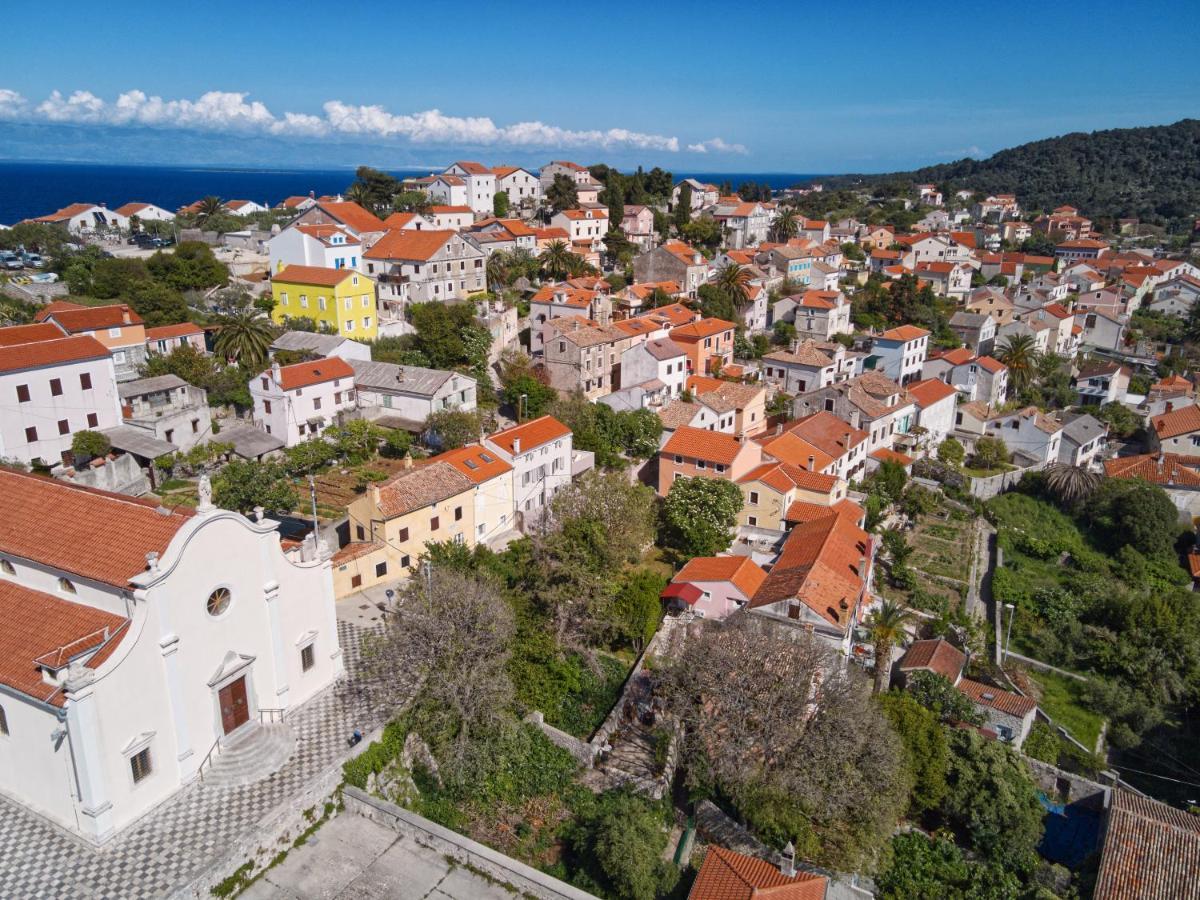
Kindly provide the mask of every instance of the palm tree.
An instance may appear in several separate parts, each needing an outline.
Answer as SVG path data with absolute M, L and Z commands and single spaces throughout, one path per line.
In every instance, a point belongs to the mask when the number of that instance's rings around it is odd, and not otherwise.
M 784 243 L 796 235 L 798 228 L 795 211 L 789 207 L 780 208 L 772 228 L 776 241 Z
M 875 662 L 874 693 L 879 693 L 889 684 L 892 665 L 892 650 L 905 633 L 904 628 L 912 619 L 912 613 L 896 601 L 885 599 L 874 613 L 868 623 L 875 654 Z
M 1036 372 L 1039 355 L 1032 335 L 1010 335 L 998 349 L 998 359 L 1009 368 L 1009 381 L 1014 393 L 1019 393 L 1030 384 Z
M 541 265 L 544 272 L 553 280 L 562 280 L 569 273 L 571 266 L 571 252 L 563 240 L 555 240 L 546 246 L 541 257 Z
M 495 251 L 488 259 L 486 265 L 486 278 L 489 288 L 494 294 L 498 295 L 503 286 L 508 283 L 508 254 L 504 251 Z
M 221 213 L 224 209 L 223 202 L 220 198 L 214 195 L 205 196 L 201 201 L 197 213 L 197 218 L 202 220 L 214 215 Z
M 253 308 L 233 312 L 219 319 L 220 330 L 214 343 L 214 349 L 228 360 L 236 360 L 257 372 L 268 359 L 268 350 L 275 336 L 275 332 L 269 320 Z
M 1072 506 L 1088 498 L 1099 486 L 1101 480 L 1098 474 L 1079 466 L 1055 462 L 1044 469 L 1047 488 L 1065 505 Z
M 346 199 L 359 205 L 369 210 L 373 210 L 372 198 L 369 189 L 366 184 L 360 181 L 356 181 L 349 186 L 344 196 Z
M 740 311 L 750 304 L 750 295 L 749 288 L 752 277 L 750 270 L 731 262 L 719 269 L 713 284 L 728 297 L 734 308 Z

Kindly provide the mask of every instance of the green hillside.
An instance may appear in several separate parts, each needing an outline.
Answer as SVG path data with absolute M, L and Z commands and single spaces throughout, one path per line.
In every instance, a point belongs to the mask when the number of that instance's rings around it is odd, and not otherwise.
M 1190 230 L 1193 220 L 1200 215 L 1200 119 L 1185 119 L 1171 125 L 1076 133 L 1033 142 L 999 152 L 984 160 L 966 159 L 905 172 L 882 175 L 855 175 L 821 179 L 828 188 L 843 188 L 855 184 L 875 185 L 890 182 L 936 183 L 950 190 L 969 189 L 986 193 L 1015 192 L 1024 210 L 1047 210 L 1067 202 L 1093 218 L 1139 217 L 1143 221 L 1167 226 L 1173 231 Z

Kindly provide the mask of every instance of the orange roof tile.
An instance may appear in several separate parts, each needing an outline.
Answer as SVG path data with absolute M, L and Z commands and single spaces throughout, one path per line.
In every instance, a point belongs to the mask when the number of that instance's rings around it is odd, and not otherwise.
M 701 339 L 717 335 L 735 328 L 735 324 L 718 318 L 706 318 L 675 328 L 671 331 L 670 336 L 674 341 L 695 342 Z
M 1145 898 L 1182 898 L 1196 895 L 1196 887 L 1200 882 L 1200 817 L 1165 804 L 1121 789 L 1112 792 L 1102 851 L 1093 896 L 1099 900 L 1141 900 Z
M 685 582 L 705 582 L 728 581 L 740 590 L 747 599 L 753 596 L 766 577 L 766 572 L 748 557 L 742 556 L 728 556 L 726 557 L 697 557 L 688 561 L 672 581 L 676 583 Z
M 513 467 L 493 452 L 478 444 L 472 444 L 437 455 L 431 460 L 449 463 L 476 484 L 480 484 L 505 473 L 512 471 Z
M 990 356 L 979 356 L 975 361 L 980 367 L 993 374 L 1006 370 L 1005 364 Z
M 855 428 L 829 411 L 819 411 L 785 425 L 784 430 L 803 438 L 821 449 L 835 459 L 840 457 L 870 437 L 866 431 Z
M 279 374 L 279 384 L 283 390 L 288 391 L 337 379 L 354 377 L 354 371 L 346 361 L 338 357 L 330 357 L 281 367 Z
M 889 448 L 879 448 L 870 453 L 869 456 L 881 462 L 894 462 L 906 468 L 914 462 L 913 458 L 907 455 Z
M 710 845 L 688 896 L 688 900 L 779 900 L 824 900 L 828 882 L 825 876 L 807 872 L 798 872 L 793 876 L 786 876 L 773 864 L 714 845 Z
M 378 507 L 381 515 L 388 519 L 399 517 L 432 505 L 474 488 L 474 482 L 450 463 L 435 461 L 421 467 L 403 471 L 389 481 L 378 487 Z
M 161 340 L 205 333 L 203 328 L 193 323 L 181 323 L 177 324 L 145 329 L 147 341 Z
M 937 379 L 928 379 L 908 385 L 907 391 L 913 397 L 918 406 L 923 409 L 930 407 L 938 402 L 957 395 L 957 390 L 952 386 Z
M 731 465 L 745 446 L 733 435 L 696 428 L 684 425 L 676 428 L 662 449 L 661 454 L 676 455 L 726 465 Z
M 0 347 L 4 347 L 50 340 L 57 340 L 65 337 L 64 332 L 57 326 L 50 322 L 0 327 Z
M 802 437 L 792 432 L 783 433 L 759 439 L 765 454 L 777 460 L 808 471 L 821 472 L 836 460 L 836 458 Z
M 68 310 L 77 310 L 87 308 L 83 305 L 69 301 L 59 300 L 54 300 L 43 307 L 35 314 L 34 318 L 35 322 L 44 322 L 57 313 Z
M 39 701 L 62 707 L 65 699 L 60 687 L 43 681 L 40 666 L 61 668 L 73 660 L 94 652 L 110 643 L 114 645 L 124 637 L 129 619 L 91 606 L 33 590 L 9 581 L 0 581 L 0 617 L 5 623 L 0 632 L 0 683 Z
M 488 441 L 499 447 L 511 456 L 527 452 L 548 442 L 562 438 L 571 434 L 570 428 L 552 416 L 546 415 L 537 419 L 496 432 L 488 437 Z M 516 441 L 520 441 L 520 451 L 514 451 Z
M 1200 458 L 1170 453 L 1150 453 L 1110 459 L 1104 462 L 1105 475 L 1112 478 L 1139 478 L 1165 487 L 1200 488 Z
M 90 335 L 63 336 L 60 332 L 59 339 L 6 346 L 0 345 L 0 372 L 11 372 L 77 362 L 93 359 L 104 359 L 109 357 L 111 351 Z
M 356 270 L 345 268 L 337 269 L 333 268 L 292 264 L 287 266 L 281 271 L 273 276 L 273 281 L 282 283 L 334 287 L 351 277 L 361 275 Z
M 910 341 L 929 336 L 930 332 L 928 330 L 912 325 L 905 324 L 885 331 L 879 336 L 889 340 Z
M 1168 439 L 1200 430 L 1200 406 L 1190 405 L 1151 417 L 1151 423 L 1159 439 Z
M 378 540 L 374 541 L 354 541 L 339 549 L 331 558 L 332 565 L 337 566 L 345 564 L 368 555 L 378 550 L 382 550 L 385 545 L 383 541 Z
M 921 670 L 929 670 L 946 678 L 953 683 L 958 679 L 966 662 L 966 655 L 943 638 L 914 641 L 896 667 L 902 672 Z
M 119 587 L 127 587 L 129 580 L 146 569 L 146 554 L 151 551 L 162 554 L 173 537 L 192 515 L 192 510 L 174 510 L 165 515 L 158 512 L 159 503 L 82 487 L 7 469 L 0 469 L 0 554 L 26 559 L 69 573 Z
M 451 230 L 393 230 L 387 232 L 379 241 L 363 254 L 368 259 L 428 260 L 458 233 Z
M 959 681 L 957 686 L 959 690 L 977 704 L 989 707 L 1013 716 L 1023 717 L 1036 711 L 1037 704 L 1033 699 L 999 688 L 964 678 Z
M 317 203 L 319 208 L 335 219 L 345 224 L 357 232 L 381 232 L 387 229 L 379 218 L 355 202 L 349 201 L 327 201 L 323 199 Z
M 103 328 L 142 325 L 143 319 L 126 304 L 114 304 L 96 307 L 83 307 L 72 309 L 61 309 L 52 313 L 47 317 L 58 323 L 64 330 L 74 333 L 92 331 Z

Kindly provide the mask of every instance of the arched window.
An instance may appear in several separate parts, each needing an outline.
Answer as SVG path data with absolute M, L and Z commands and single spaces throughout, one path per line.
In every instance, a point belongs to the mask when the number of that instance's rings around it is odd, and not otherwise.
M 59 578 L 58 583 L 60 591 L 71 594 L 76 594 L 77 592 L 75 585 L 68 578 Z
M 212 616 L 218 616 L 224 613 L 228 608 L 231 602 L 231 593 L 229 589 L 223 587 L 215 589 L 209 596 L 206 607 L 208 613 Z

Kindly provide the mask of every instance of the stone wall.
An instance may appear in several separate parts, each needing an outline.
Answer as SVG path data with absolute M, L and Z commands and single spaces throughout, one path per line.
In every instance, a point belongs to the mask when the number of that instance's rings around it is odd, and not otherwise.
M 1112 787 L 1096 782 L 1058 768 L 1050 764 L 1026 756 L 1026 761 L 1038 787 L 1049 796 L 1059 798 L 1066 804 L 1082 803 L 1100 810 L 1108 808 Z
M 346 786 L 343 796 L 346 813 L 363 816 L 442 854 L 460 864 L 482 872 L 503 884 L 512 886 L 524 896 L 549 900 L 595 900 L 592 895 L 549 876 L 535 869 L 400 807 L 375 798 L 352 786 Z
M 52 472 L 56 478 L 71 483 L 137 497 L 150 492 L 150 483 L 143 469 L 139 466 L 136 458 L 130 454 L 109 456 L 106 460 L 93 460 L 100 465 L 86 465 L 80 468 L 57 468 Z
M 1018 483 L 1026 472 L 1039 471 L 1045 467 L 1046 463 L 1039 464 L 1013 470 L 985 478 L 971 477 L 969 488 L 971 494 L 981 500 L 986 500 L 996 496 L 1014 486 Z
M 597 751 L 594 746 L 544 722 L 544 715 L 539 711 L 535 711 L 526 716 L 525 721 L 538 727 L 552 743 L 569 752 L 586 768 L 592 768 Z

